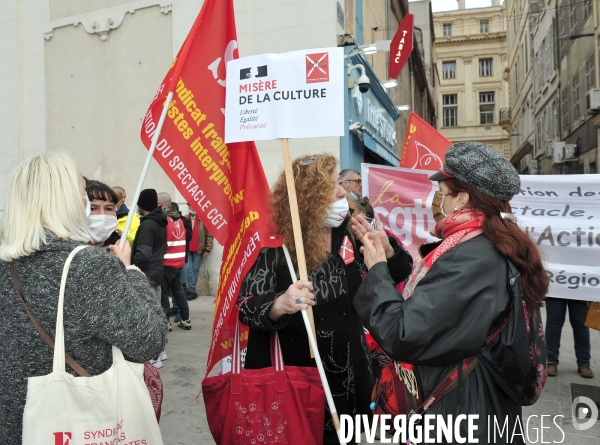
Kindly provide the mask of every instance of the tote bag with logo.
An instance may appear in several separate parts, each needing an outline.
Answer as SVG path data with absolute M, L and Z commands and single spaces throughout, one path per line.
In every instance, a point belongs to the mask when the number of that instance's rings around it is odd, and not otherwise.
M 143 379 L 144 365 L 126 361 L 118 347 L 112 346 L 113 364 L 104 374 L 90 377 L 75 377 L 65 372 L 65 354 L 63 316 L 64 293 L 69 266 L 76 253 L 88 246 L 80 246 L 71 252 L 65 263 L 62 276 L 57 317 L 53 369 L 51 374 L 29 378 L 26 401 L 23 418 L 23 445 L 61 444 L 82 445 L 94 443 L 154 445 L 163 445 L 162 439 L 149 394 Z

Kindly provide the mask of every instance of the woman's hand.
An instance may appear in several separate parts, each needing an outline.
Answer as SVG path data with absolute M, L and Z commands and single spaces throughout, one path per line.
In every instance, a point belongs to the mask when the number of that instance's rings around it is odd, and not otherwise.
M 131 247 L 128 241 L 126 239 L 123 249 L 120 248 L 118 244 L 116 244 L 109 246 L 110 252 L 112 255 L 120 259 L 124 264 L 127 267 L 131 265 Z
M 387 263 L 386 254 L 382 245 L 380 238 L 375 231 L 371 231 L 363 237 L 361 251 L 363 255 L 365 263 L 368 269 L 372 269 L 370 268 L 377 263 L 383 261 Z
M 391 258 L 395 253 L 394 248 L 390 245 L 388 237 L 383 228 L 383 226 L 378 215 L 376 213 L 375 218 L 377 225 L 377 230 L 375 230 L 362 214 L 352 218 L 352 229 L 360 241 L 364 246 L 363 238 L 368 234 L 372 237 L 379 237 L 381 245 L 385 254 L 385 258 Z
M 300 311 L 316 304 L 314 300 L 315 298 L 313 294 L 302 289 L 306 287 L 309 291 L 313 289 L 312 282 L 304 280 L 300 280 L 289 286 L 286 292 L 282 295 L 276 298 L 269 314 L 269 317 L 274 321 L 278 321 L 284 314 L 294 314 Z

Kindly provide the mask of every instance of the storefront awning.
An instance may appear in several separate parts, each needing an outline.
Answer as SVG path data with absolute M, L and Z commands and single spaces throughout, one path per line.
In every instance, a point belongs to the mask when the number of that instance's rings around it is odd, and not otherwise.
M 364 146 L 377 155 L 393 166 L 399 166 L 400 160 L 398 156 L 387 149 L 379 143 L 371 136 L 368 133 L 364 132 Z

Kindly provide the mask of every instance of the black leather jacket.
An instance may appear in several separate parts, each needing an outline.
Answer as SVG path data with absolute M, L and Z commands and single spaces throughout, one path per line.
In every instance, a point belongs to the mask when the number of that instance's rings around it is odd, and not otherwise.
M 374 264 L 352 302 L 362 322 L 385 352 L 395 360 L 415 364 L 415 373 L 424 398 L 428 397 L 437 385 L 459 361 L 482 352 L 486 339 L 506 318 L 511 300 L 508 288 L 508 268 L 506 259 L 485 235 L 480 235 L 455 247 L 441 256 L 417 285 L 412 296 L 407 301 L 397 292 L 385 262 Z M 512 442 L 509 434 L 502 437 L 497 433 L 495 442 L 488 442 L 488 416 L 495 416 L 501 426 L 508 417 L 508 430 L 512 433 L 514 424 L 521 415 L 521 407 L 510 400 L 483 366 L 478 365 L 473 372 L 466 376 L 460 385 L 431 407 L 426 413 L 444 415 L 479 414 L 478 430 L 474 436 L 481 443 L 523 443 L 520 436 L 515 436 Z M 467 424 L 463 421 L 461 431 L 466 438 Z

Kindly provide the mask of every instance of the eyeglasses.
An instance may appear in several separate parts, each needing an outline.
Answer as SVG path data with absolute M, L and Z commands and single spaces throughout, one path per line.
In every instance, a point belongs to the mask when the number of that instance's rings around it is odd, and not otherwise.
M 314 162 L 317 156 L 318 155 L 314 155 L 309 158 L 307 158 L 300 160 L 300 164 L 303 165 L 308 165 Z
M 357 182 L 357 183 L 359 186 L 362 185 L 362 179 L 349 179 L 341 182 Z

